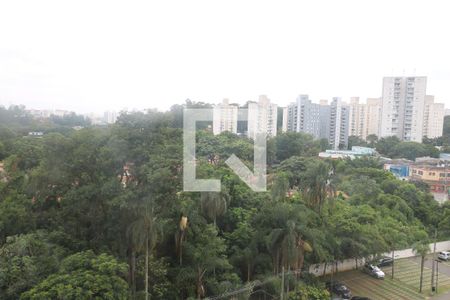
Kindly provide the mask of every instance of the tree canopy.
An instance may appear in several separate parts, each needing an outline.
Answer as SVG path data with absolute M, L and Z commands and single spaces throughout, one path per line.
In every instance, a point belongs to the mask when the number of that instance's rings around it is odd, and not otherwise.
M 254 192 L 224 163 L 233 152 L 251 168 L 253 163 L 253 142 L 247 138 L 229 133 L 213 136 L 207 124 L 201 124 L 197 134 L 197 178 L 219 178 L 223 187 L 220 193 L 183 192 L 182 179 L 182 107 L 207 107 L 208 104 L 189 101 L 185 106 L 177 106 L 166 112 L 151 111 L 122 114 L 113 126 L 88 126 L 80 130 L 58 130 L 67 125 L 57 122 L 50 125 L 31 118 L 21 108 L 0 109 L 0 143 L 0 158 L 4 166 L 5 180 L 0 180 L 0 299 L 185 299 L 212 296 L 243 288 L 254 281 L 267 282 L 281 271 L 301 271 L 316 263 L 331 263 L 347 258 L 362 258 L 414 245 L 426 239 L 439 226 L 439 239 L 450 238 L 450 209 L 446 203 L 441 210 L 427 190 L 411 183 L 400 181 L 382 168 L 378 160 L 371 158 L 335 161 L 318 159 L 317 155 L 324 145 L 307 134 L 287 133 L 268 140 L 268 192 Z M 400 142 L 393 138 L 372 139 L 378 151 L 396 156 L 436 154 L 429 147 Z M 307 278 L 301 278 L 302 286 L 292 288 L 292 298 L 301 293 L 322 294 L 323 286 L 307 282 Z M 49 128 L 41 138 L 24 137 L 25 131 Z M 276 293 L 279 285 L 268 285 L 260 287 Z

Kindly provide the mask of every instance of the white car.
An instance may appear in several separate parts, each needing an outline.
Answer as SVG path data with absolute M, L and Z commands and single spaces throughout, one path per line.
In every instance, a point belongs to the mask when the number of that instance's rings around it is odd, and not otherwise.
M 450 259 L 450 252 L 448 251 L 441 251 L 443 252 L 439 252 L 438 257 L 440 259 L 446 261 Z
M 379 268 L 378 267 L 368 263 L 366 263 L 363 268 L 363 271 L 376 278 L 380 279 L 384 279 L 385 275 L 385 273 Z

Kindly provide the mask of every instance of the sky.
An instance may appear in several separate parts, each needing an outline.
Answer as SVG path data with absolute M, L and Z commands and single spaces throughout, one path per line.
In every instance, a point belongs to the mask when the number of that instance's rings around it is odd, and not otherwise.
M 427 92 L 450 108 L 450 22 L 448 1 L 405 1 L 401 0 L 353 1 L 346 0 L 320 1 L 267 1 L 261 0 L 193 1 L 23 1 L 0 1 L 0 105 L 23 104 L 28 108 L 45 109 L 65 109 L 84 113 L 111 110 L 156 108 L 165 110 L 188 99 L 218 104 L 224 97 L 241 104 L 249 100 L 257 100 L 258 95 L 265 94 L 273 101 L 282 106 L 294 101 L 298 94 L 309 94 L 313 101 L 339 96 L 345 100 L 353 96 L 364 98 L 381 96 L 382 76 L 428 76 Z

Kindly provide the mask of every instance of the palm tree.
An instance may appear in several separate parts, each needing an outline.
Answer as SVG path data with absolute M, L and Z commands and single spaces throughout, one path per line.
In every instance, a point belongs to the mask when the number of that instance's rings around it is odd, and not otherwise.
M 176 250 L 179 257 L 179 261 L 181 267 L 182 264 L 182 250 L 184 239 L 185 241 L 187 227 L 188 225 L 188 218 L 182 214 L 180 216 L 179 224 L 179 228 L 175 234 L 175 240 Z
M 207 217 L 213 220 L 214 225 L 216 225 L 216 221 L 217 217 L 222 215 L 226 213 L 230 199 L 229 195 L 225 190 L 220 192 L 205 192 L 201 193 L 201 197 L 200 202 L 202 210 Z
M 281 265 L 288 270 L 292 269 L 300 271 L 303 266 L 305 252 L 312 252 L 312 247 L 304 238 L 303 233 L 304 229 L 299 224 L 292 220 L 288 220 L 286 223 L 284 228 L 276 228 L 272 230 L 268 237 L 266 245 L 267 245 L 268 249 L 272 255 L 274 266 L 274 273 L 278 273 Z
M 145 299 L 148 300 L 149 298 L 149 279 L 148 281 L 149 273 L 148 267 L 149 263 L 149 257 L 150 253 L 154 248 L 157 242 L 159 233 L 161 232 L 161 225 L 155 213 L 153 205 L 146 204 L 143 208 L 139 210 L 137 220 L 132 223 L 129 227 L 127 231 L 127 235 L 131 237 L 132 242 L 135 247 L 136 251 L 144 251 L 145 255 Z
M 423 240 L 415 243 L 412 248 L 414 253 L 421 256 L 421 264 L 420 281 L 420 285 L 419 290 L 420 294 L 422 292 L 423 272 L 424 267 L 425 257 L 429 252 L 430 250 L 429 243 L 427 240 Z
M 306 171 L 303 175 L 302 184 L 303 193 L 307 202 L 308 206 L 312 208 L 320 213 L 326 199 L 329 194 L 334 194 L 334 191 L 331 180 L 332 170 L 329 164 L 321 161 L 317 161 L 319 162 L 310 163 Z

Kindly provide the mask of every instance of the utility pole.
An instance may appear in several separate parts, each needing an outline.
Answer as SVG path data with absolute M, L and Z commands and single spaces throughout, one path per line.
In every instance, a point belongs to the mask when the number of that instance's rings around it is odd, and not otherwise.
M 431 283 L 431 290 L 434 294 L 436 287 L 435 289 L 434 278 L 435 273 L 436 255 L 436 250 L 437 232 L 437 228 L 435 228 L 434 244 L 433 255 L 432 266 Z
M 436 276 L 436 286 L 435 290 L 437 294 L 438 291 L 438 277 L 439 271 L 438 273 L 438 268 L 440 261 L 436 260 L 436 271 L 437 269 Z
M 281 286 L 280 299 L 281 300 L 285 299 L 284 298 L 284 267 L 283 265 L 282 270 Z
M 395 251 L 393 247 L 392 252 L 392 269 L 391 276 L 393 280 L 394 278 L 394 255 Z

